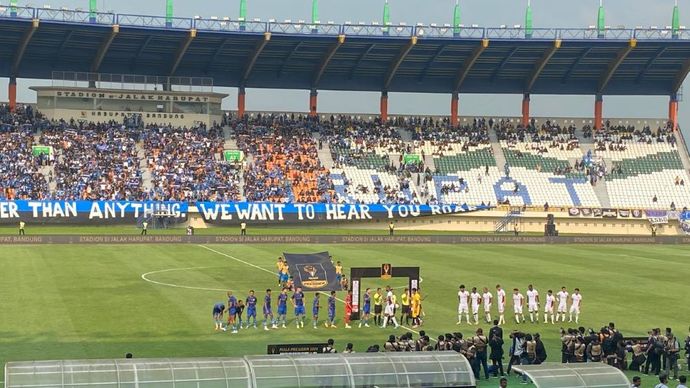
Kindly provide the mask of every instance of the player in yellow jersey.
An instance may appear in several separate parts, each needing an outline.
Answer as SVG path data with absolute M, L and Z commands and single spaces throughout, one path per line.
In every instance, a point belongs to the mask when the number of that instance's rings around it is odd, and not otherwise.
M 276 263 L 278 280 L 278 284 L 279 286 L 282 284 L 281 279 L 283 271 L 283 270 L 286 266 L 284 263 L 283 258 L 279 256 Z
M 374 323 L 379 326 L 381 326 L 383 322 L 382 321 L 381 316 L 382 312 L 382 308 L 383 296 L 381 288 L 377 288 L 376 291 L 373 296 L 374 302 Z
M 412 327 L 415 328 L 419 327 L 421 323 L 419 317 L 421 313 L 421 296 L 418 291 L 419 290 L 412 288 L 411 305 L 411 311 L 410 311 L 412 319 L 413 325 Z
M 401 305 L 401 309 L 400 324 L 409 325 L 410 317 L 410 297 L 409 288 L 405 288 L 403 294 L 402 292 L 400 301 Z
M 341 262 L 339 261 L 337 261 L 335 265 L 336 281 L 337 279 L 338 284 L 341 284 L 343 272 L 343 267 Z

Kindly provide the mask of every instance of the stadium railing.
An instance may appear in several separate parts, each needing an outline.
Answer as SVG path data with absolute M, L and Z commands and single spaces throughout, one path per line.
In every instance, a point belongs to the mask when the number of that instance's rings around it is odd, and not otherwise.
M 403 23 L 398 24 L 354 23 L 348 22 L 341 24 L 331 23 L 291 22 L 293 21 L 277 22 L 272 20 L 268 22 L 232 19 L 227 17 L 219 18 L 210 18 L 196 17 L 190 18 L 127 14 L 118 14 L 107 12 L 92 12 L 80 10 L 26 7 L 0 5 L 0 18 L 29 19 L 38 19 L 66 23 L 103 24 L 114 24 L 147 28 L 174 29 L 197 29 L 209 31 L 219 31 L 257 33 L 271 32 L 290 34 L 374 36 L 385 37 L 403 37 L 416 36 L 432 38 L 465 39 L 518 39 L 551 40 L 555 39 L 574 40 L 628 40 L 634 38 L 640 40 L 690 40 L 690 32 L 684 28 L 674 30 L 670 27 L 606 28 L 600 30 L 594 27 L 586 28 L 547 28 L 499 27 L 459 26 L 428 24 L 407 25 Z

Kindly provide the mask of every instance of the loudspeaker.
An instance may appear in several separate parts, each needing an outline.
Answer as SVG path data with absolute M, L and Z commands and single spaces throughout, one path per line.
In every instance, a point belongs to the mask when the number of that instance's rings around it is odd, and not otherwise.
M 550 225 L 554 225 L 554 215 L 552 214 L 548 214 L 547 217 L 547 224 Z
M 556 225 L 552 224 L 546 224 L 545 227 L 545 236 L 551 237 L 554 236 L 558 236 L 558 233 L 556 229 Z

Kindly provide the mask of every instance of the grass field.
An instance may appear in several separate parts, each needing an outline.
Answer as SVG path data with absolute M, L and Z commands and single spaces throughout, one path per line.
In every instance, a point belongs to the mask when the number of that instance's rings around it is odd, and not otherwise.
M 242 245 L 175 245 L 87 246 L 55 245 L 51 246 L 3 246 L 0 250 L 0 310 L 3 316 L 0 331 L 0 365 L 10 360 L 118 358 L 131 351 L 138 358 L 161 357 L 232 356 L 265 353 L 268 343 L 319 342 L 333 337 L 339 350 L 351 341 L 359 352 L 374 343 L 382 344 L 392 331 L 375 328 L 364 329 L 324 328 L 298 330 L 293 327 L 269 332 L 245 330 L 236 335 L 214 332 L 210 313 L 214 302 L 225 300 L 224 290 L 230 289 L 243 298 L 251 288 L 261 295 L 266 288 L 275 288 L 275 258 L 283 252 L 315 252 L 327 250 L 347 266 L 377 266 L 385 261 L 397 266 L 421 266 L 426 315 L 424 330 L 433 337 L 446 332 L 460 331 L 469 336 L 476 328 L 455 326 L 457 284 L 493 288 L 498 282 L 508 289 L 533 283 L 544 296 L 548 288 L 580 287 L 584 298 L 580 325 L 596 329 L 613 320 L 626 336 L 644 336 L 649 328 L 670 326 L 684 339 L 688 327 L 687 296 L 690 292 L 687 276 L 690 271 L 690 253 L 684 246 L 588 246 L 400 245 Z M 560 361 L 558 326 L 523 324 L 518 327 L 525 332 L 540 332 L 546 343 L 550 361 Z M 394 279 L 389 284 L 395 287 L 404 285 L 404 279 Z M 651 378 L 645 378 L 645 387 L 653 387 Z M 386 285 L 373 280 L 364 286 Z M 496 379 L 480 386 L 497 386 Z M 509 322 L 508 331 L 517 326 Z

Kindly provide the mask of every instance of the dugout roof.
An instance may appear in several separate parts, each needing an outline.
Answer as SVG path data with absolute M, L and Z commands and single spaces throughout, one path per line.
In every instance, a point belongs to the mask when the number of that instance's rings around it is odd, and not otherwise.
M 525 374 L 530 378 L 537 388 L 585 388 L 589 387 L 608 388 L 628 388 L 630 383 L 624 373 L 617 368 L 601 363 L 573 363 L 569 364 L 553 363 L 547 363 L 539 365 L 517 365 L 512 368 L 519 373 Z
M 5 364 L 5 387 L 69 387 L 73 388 L 90 386 L 113 387 L 133 387 L 137 386 L 158 387 L 234 387 L 260 388 L 283 387 L 356 387 L 367 386 L 400 387 L 438 386 L 449 387 L 475 387 L 476 383 L 469 362 L 461 355 L 455 352 L 418 352 L 414 353 L 375 353 L 251 356 L 240 358 L 191 359 L 138 359 L 18 362 Z
M 312 24 L 301 21 L 238 21 L 225 18 L 170 18 L 151 16 L 21 7 L 12 12 L 8 6 L 0 6 L 0 57 L 12 59 L 0 62 L 0 76 L 49 79 L 54 71 L 130 74 L 190 77 L 212 77 L 216 86 L 298 89 L 448 93 L 495 93 L 651 95 L 668 95 L 677 92 L 690 69 L 690 31 L 658 28 L 614 29 L 534 29 L 530 33 L 520 28 L 494 28 L 466 27 L 455 29 L 449 25 L 392 25 L 387 27 L 373 24 Z

